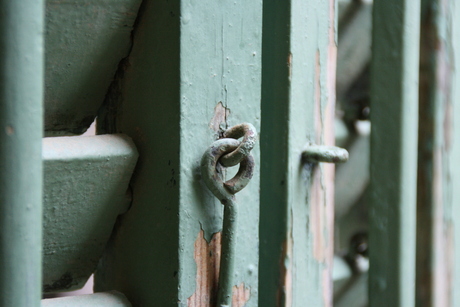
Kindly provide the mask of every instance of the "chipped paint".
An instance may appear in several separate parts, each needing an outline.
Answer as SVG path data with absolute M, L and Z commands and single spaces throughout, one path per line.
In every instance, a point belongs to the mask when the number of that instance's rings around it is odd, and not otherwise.
M 196 289 L 194 294 L 187 299 L 187 307 L 214 307 L 217 301 L 218 283 L 220 261 L 221 239 L 221 233 L 219 232 L 214 234 L 211 238 L 210 242 L 207 242 L 204 236 L 204 232 L 202 229 L 198 235 L 194 245 L 194 257 L 196 264 Z
M 218 102 L 214 109 L 214 114 L 209 124 L 210 129 L 211 129 L 217 133 L 221 134 L 224 130 L 228 128 L 227 118 L 229 117 L 230 113 L 230 109 L 229 109 L 222 104 L 222 102 Z
M 314 84 L 315 88 L 314 89 L 314 105 L 315 115 L 314 119 L 315 125 L 315 144 L 322 144 L 323 128 L 322 106 L 321 103 L 321 83 L 320 79 L 321 75 L 320 52 L 318 49 L 315 56 L 315 65 Z
M 244 307 L 249 300 L 250 298 L 251 289 L 247 287 L 246 288 L 244 283 L 241 283 L 237 286 L 233 286 L 232 290 L 233 294 L 232 299 L 232 306 L 230 307 Z
M 325 205 L 325 195 L 322 189 L 322 173 L 320 168 L 314 168 L 312 175 L 311 197 L 310 214 L 311 217 L 310 222 L 311 226 L 309 230 L 312 237 L 313 243 L 313 255 L 318 262 L 322 264 L 325 260 L 326 246 L 326 241 L 324 236 L 325 224 L 324 213 Z
M 292 306 L 292 271 L 293 267 L 292 265 L 293 243 L 292 230 L 290 230 L 287 237 L 287 240 L 283 243 L 279 266 L 280 270 L 280 284 L 277 290 L 277 297 L 276 306 L 280 307 L 283 306 Z

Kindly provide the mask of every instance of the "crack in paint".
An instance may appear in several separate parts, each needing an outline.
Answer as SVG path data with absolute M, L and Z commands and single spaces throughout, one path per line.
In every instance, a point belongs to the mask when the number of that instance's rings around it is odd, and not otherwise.
M 130 66 L 129 61 L 134 44 L 135 35 L 141 18 L 145 9 L 146 4 L 146 0 L 141 1 L 136 18 L 133 24 L 133 28 L 130 35 L 131 45 L 127 55 L 121 59 L 112 81 L 108 89 L 103 102 L 97 113 L 97 126 L 96 128 L 97 134 L 105 134 L 122 133 L 117 126 L 117 120 L 120 115 L 121 105 L 121 93 L 122 81 L 124 78 L 124 74 L 128 67 Z M 95 120 L 92 118 L 91 122 Z

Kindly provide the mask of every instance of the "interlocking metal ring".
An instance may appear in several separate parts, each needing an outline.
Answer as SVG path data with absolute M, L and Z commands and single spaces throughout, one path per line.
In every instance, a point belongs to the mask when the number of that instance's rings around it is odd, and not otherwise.
M 231 179 L 224 182 L 222 178 L 223 175 L 218 168 L 218 163 L 221 163 L 221 158 L 226 154 L 235 152 L 239 148 L 241 144 L 238 140 L 230 138 L 224 138 L 216 141 L 208 148 L 202 157 L 201 162 L 201 171 L 203 180 L 212 193 L 225 205 L 234 200 L 234 194 L 242 190 L 249 182 L 253 175 L 254 167 L 254 159 L 251 154 L 244 156 L 243 154 L 238 173 Z
M 229 167 L 234 166 L 243 161 L 244 158 L 250 155 L 250 152 L 253 148 L 255 144 L 257 137 L 257 132 L 255 128 L 252 124 L 248 123 L 244 123 L 242 124 L 236 125 L 226 130 L 223 135 L 224 138 L 229 138 L 238 139 L 243 137 L 243 139 L 236 149 L 231 152 L 226 154 L 221 157 L 219 161 L 222 166 Z

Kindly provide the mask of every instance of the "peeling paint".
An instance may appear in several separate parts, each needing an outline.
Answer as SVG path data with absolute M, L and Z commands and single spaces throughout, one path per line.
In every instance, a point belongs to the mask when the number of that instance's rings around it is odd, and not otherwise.
M 280 284 L 278 288 L 277 294 L 277 298 L 276 306 L 292 306 L 292 283 L 293 285 L 292 276 L 292 264 L 293 244 L 292 229 L 288 232 L 287 240 L 283 243 L 281 256 L 279 265 L 280 271 Z
M 313 255 L 318 262 L 321 263 L 325 261 L 326 244 L 324 236 L 324 218 L 325 214 L 324 209 L 325 197 L 324 192 L 321 185 L 322 175 L 320 167 L 315 167 L 312 173 L 313 183 L 311 188 L 310 219 L 310 226 L 311 224 L 310 232 L 312 236 L 313 242 Z
M 292 60 L 293 56 L 292 53 L 289 53 L 287 61 L 288 69 L 289 69 L 289 73 L 288 75 L 290 79 L 292 75 Z
M 314 99 L 315 121 L 315 140 L 316 144 L 322 144 L 323 126 L 323 122 L 321 102 L 321 85 L 320 78 L 321 74 L 320 53 L 317 49 L 315 60 L 315 67 L 314 84 L 315 88 L 314 93 Z
M 233 293 L 232 300 L 232 307 L 244 307 L 247 302 L 249 301 L 251 289 L 246 287 L 244 283 L 241 283 L 241 284 L 237 286 L 233 286 L 232 293 Z
M 217 300 L 218 282 L 220 262 L 221 238 L 221 233 L 219 232 L 213 235 L 209 243 L 205 239 L 203 230 L 201 230 L 195 242 L 194 258 L 196 263 L 196 289 L 194 294 L 187 299 L 187 307 L 208 307 L 215 306 Z
M 217 133 L 221 134 L 222 131 L 228 128 L 227 119 L 229 117 L 230 113 L 230 109 L 226 107 L 221 103 L 223 102 L 218 102 L 214 109 L 214 115 L 209 124 L 210 129 L 211 129 Z

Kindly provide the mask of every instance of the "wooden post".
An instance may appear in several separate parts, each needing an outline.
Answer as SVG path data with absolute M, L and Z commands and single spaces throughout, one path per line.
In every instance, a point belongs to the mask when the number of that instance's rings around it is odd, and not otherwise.
M 454 156 L 454 147 L 459 135 L 455 128 L 460 119 L 455 112 L 460 105 L 456 96 L 455 87 L 456 58 L 458 36 L 454 35 L 455 28 L 456 6 L 453 1 L 444 1 L 433 0 L 422 2 L 420 62 L 420 101 L 419 114 L 420 118 L 419 141 L 417 216 L 417 269 L 416 300 L 417 306 L 455 306 L 452 300 L 456 288 L 451 270 L 455 267 L 455 230 L 456 222 L 455 215 L 457 204 L 452 197 L 456 189 L 459 189 L 460 182 L 456 175 L 458 167 L 458 157 Z
M 460 219 L 459 201 L 460 179 L 458 168 L 460 161 L 460 148 L 458 138 L 460 134 L 460 106 L 458 64 L 460 57 L 459 21 L 460 13 L 460 6 L 453 1 L 433 1 L 422 1 L 421 43 L 420 80 L 420 119 L 424 124 L 419 127 L 418 197 L 417 232 L 417 306 L 456 306 L 460 302 L 459 289 L 460 272 L 458 262 L 459 258 L 460 232 L 456 221 Z
M 41 293 L 42 225 L 42 169 L 41 152 L 43 128 L 43 80 L 44 66 L 43 43 L 44 5 L 43 1 L 26 0 L 22 1 L 0 0 L 0 170 L 1 174 L 0 183 L 0 305 L 6 307 L 29 306 L 40 306 Z
M 262 155 L 261 181 L 260 270 L 260 285 L 259 296 L 260 306 L 332 306 L 332 289 L 331 272 L 333 248 L 333 186 L 334 166 L 325 164 L 314 165 L 306 163 L 301 159 L 304 146 L 310 143 L 333 145 L 334 139 L 333 126 L 335 99 L 336 27 L 336 1 L 296 1 L 272 0 L 264 2 L 263 36 L 262 125 L 261 145 Z
M 411 0 L 375 0 L 374 4 L 373 17 L 373 54 L 371 68 L 371 100 L 372 108 L 371 121 L 372 125 L 371 136 L 371 200 L 369 216 L 370 222 L 370 237 L 369 241 L 370 263 L 369 290 L 370 306 L 392 306 L 407 307 L 414 306 L 415 290 L 415 244 L 416 192 L 418 105 L 418 71 L 420 2 Z
M 213 306 L 217 294 L 223 207 L 201 180 L 200 161 L 203 154 L 216 138 L 228 127 L 245 122 L 251 123 L 260 131 L 260 110 L 262 3 L 255 1 L 143 1 L 133 34 L 133 49 L 121 66 L 111 92 L 113 105 L 106 107 L 118 109 L 118 119 L 112 127 L 116 131 L 125 133 L 133 139 L 139 151 L 139 159 L 132 183 L 133 202 L 130 210 L 120 218 L 96 275 L 96 290 L 115 289 L 125 294 L 134 306 Z M 239 213 L 233 294 L 233 306 L 258 306 L 257 288 L 258 278 L 259 148 L 257 143 L 253 151 L 257 169 L 248 186 L 236 195 Z

